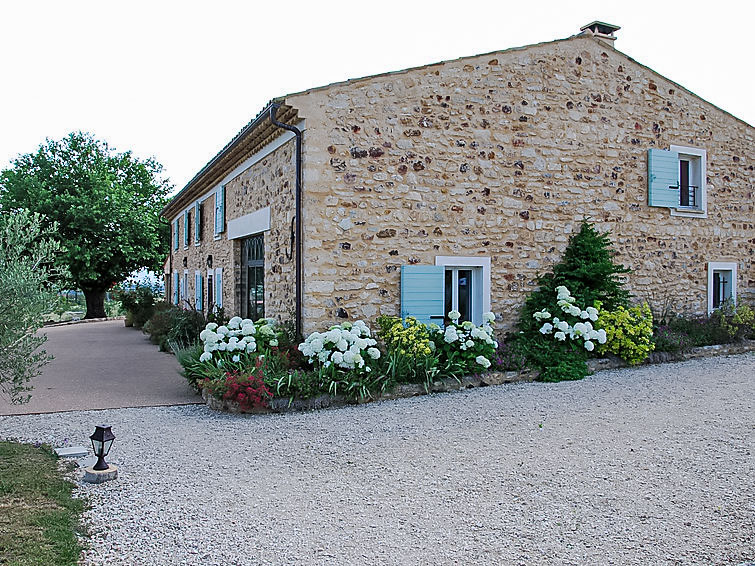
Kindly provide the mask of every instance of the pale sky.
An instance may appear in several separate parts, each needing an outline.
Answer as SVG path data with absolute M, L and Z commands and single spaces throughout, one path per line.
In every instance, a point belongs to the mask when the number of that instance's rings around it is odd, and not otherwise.
M 6 168 L 19 153 L 33 152 L 46 137 L 59 138 L 74 130 L 88 131 L 121 151 L 130 149 L 139 157 L 156 157 L 179 190 L 273 97 L 332 82 L 565 37 L 578 33 L 580 26 L 596 20 L 618 25 L 616 48 L 744 121 L 755 125 L 755 52 L 752 26 L 755 22 L 755 3 L 748 0 L 707 2 L 521 0 L 516 2 L 479 0 L 458 2 L 366 1 L 213 2 L 110 1 L 0 1 L 0 60 L 3 80 L 0 89 L 0 168 Z

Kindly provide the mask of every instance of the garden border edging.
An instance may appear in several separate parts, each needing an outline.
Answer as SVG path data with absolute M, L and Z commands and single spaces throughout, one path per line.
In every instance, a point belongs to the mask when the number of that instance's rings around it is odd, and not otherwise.
M 253 414 L 298 412 L 405 398 L 435 393 L 440 393 L 465 389 L 513 383 L 533 382 L 537 379 L 538 371 L 508 371 L 466 376 L 460 379 L 446 378 L 436 381 L 427 390 L 423 384 L 398 384 L 390 390 L 370 398 L 359 400 L 350 399 L 342 395 L 331 395 L 326 393 L 307 399 L 272 398 L 269 408 L 252 409 L 247 411 L 241 410 L 238 403 L 214 397 L 204 388 L 201 393 L 206 405 L 211 409 L 224 412 Z M 642 365 L 667 363 L 702 358 L 745 353 L 755 351 L 755 340 L 746 340 L 739 343 L 698 347 L 684 353 L 653 352 Z M 591 372 L 628 367 L 632 367 L 619 357 L 612 357 L 592 359 L 586 361 Z

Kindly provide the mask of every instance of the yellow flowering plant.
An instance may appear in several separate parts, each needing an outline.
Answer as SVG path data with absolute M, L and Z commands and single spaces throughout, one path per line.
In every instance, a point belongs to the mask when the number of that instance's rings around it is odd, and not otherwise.
M 598 347 L 598 353 L 611 353 L 617 355 L 631 365 L 642 363 L 654 349 L 653 334 L 653 319 L 651 310 L 647 303 L 628 308 L 621 306 L 611 311 L 601 309 L 601 303 L 596 301 L 595 306 L 599 312 L 597 324 L 605 330 L 607 338 L 606 342 Z

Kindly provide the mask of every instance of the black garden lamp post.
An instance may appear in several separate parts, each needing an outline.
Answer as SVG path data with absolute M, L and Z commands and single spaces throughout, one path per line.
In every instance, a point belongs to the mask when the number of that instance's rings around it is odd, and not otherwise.
M 95 431 L 90 437 L 95 455 L 98 459 L 96 463 L 93 467 L 94 470 L 107 470 L 109 467 L 105 460 L 105 456 L 107 456 L 109 452 L 115 437 L 111 430 L 111 426 L 103 425 L 97 425 Z

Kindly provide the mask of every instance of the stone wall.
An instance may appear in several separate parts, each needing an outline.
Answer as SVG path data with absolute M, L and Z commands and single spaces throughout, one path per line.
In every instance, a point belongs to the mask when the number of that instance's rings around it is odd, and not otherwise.
M 289 141 L 242 172 L 226 184 L 225 208 L 226 226 L 231 220 L 269 206 L 271 210 L 270 229 L 264 233 L 265 253 L 265 315 L 283 320 L 288 319 L 294 303 L 294 284 L 295 262 L 291 252 L 290 227 L 294 212 L 295 166 L 295 145 L 293 141 Z M 183 220 L 179 221 L 180 249 L 172 252 L 172 270 L 178 269 L 179 274 L 184 273 L 183 261 L 186 257 L 189 274 L 188 298 L 193 302 L 194 296 L 194 271 L 200 269 L 206 278 L 208 254 L 213 256 L 213 267 L 223 267 L 223 297 L 225 312 L 230 315 L 241 313 L 241 249 L 240 240 L 228 240 L 227 231 L 215 240 L 213 232 L 214 199 L 211 195 L 202 205 L 202 240 L 198 245 L 194 245 L 193 203 L 191 209 L 191 238 L 188 248 L 183 248 Z
M 620 261 L 634 270 L 627 283 L 636 296 L 657 305 L 669 298 L 682 312 L 703 313 L 707 303 L 707 261 L 738 261 L 738 292 L 743 299 L 755 302 L 755 238 L 752 182 L 754 129 L 616 51 L 587 36 L 485 55 L 334 85 L 287 98 L 306 120 L 304 184 L 304 302 L 305 332 L 310 332 L 340 317 L 374 319 L 379 313 L 398 314 L 401 264 L 433 264 L 436 255 L 490 256 L 492 264 L 492 308 L 510 325 L 538 273 L 545 272 L 557 261 L 582 219 L 590 219 L 601 230 L 610 230 Z M 647 149 L 668 148 L 670 144 L 700 147 L 707 150 L 708 218 L 671 217 L 668 209 L 647 206 Z

